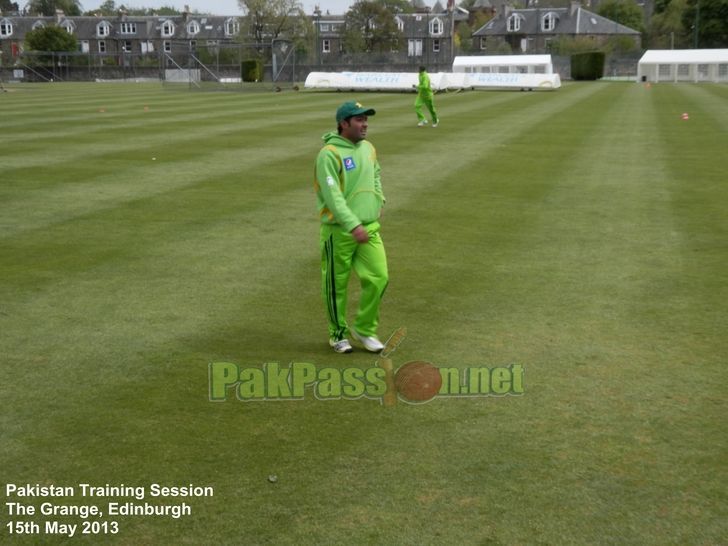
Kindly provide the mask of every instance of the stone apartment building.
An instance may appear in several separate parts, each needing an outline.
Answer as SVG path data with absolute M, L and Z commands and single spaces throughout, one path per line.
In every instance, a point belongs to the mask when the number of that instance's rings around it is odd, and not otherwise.
M 43 16 L 17 16 L 0 14 L 0 49 L 4 63 L 11 63 L 23 53 L 25 36 L 31 31 L 38 28 L 53 25 L 59 26 L 77 38 L 80 53 L 117 57 L 125 54 L 144 55 L 157 55 L 159 51 L 172 52 L 176 49 L 193 50 L 199 44 L 211 45 L 235 42 L 240 29 L 239 17 L 184 14 L 176 16 L 129 16 L 123 13 L 116 16 L 66 16 L 59 11 L 55 17 Z
M 614 36 L 623 36 L 632 41 L 637 49 L 641 44 L 641 32 L 610 20 L 582 7 L 578 1 L 572 0 L 569 7 L 560 8 L 538 7 L 538 1 L 526 9 L 515 9 L 507 5 L 502 5 L 496 16 L 473 34 L 474 49 L 482 54 L 494 54 L 502 50 L 504 45 L 513 53 L 549 52 L 552 41 L 562 37 L 574 38 L 581 37 L 593 41 L 596 47 L 603 45 Z
M 174 16 L 133 16 L 122 13 L 114 16 L 67 16 L 58 11 L 56 17 L 0 14 L 0 59 L 7 68 L 25 51 L 24 41 L 28 32 L 39 27 L 57 25 L 75 36 L 79 45 L 79 53 L 123 61 L 125 56 L 158 57 L 161 52 L 174 54 L 217 45 L 228 46 L 241 42 L 239 34 L 243 18 L 238 16 L 220 16 L 185 13 Z M 454 57 L 453 42 L 453 30 L 459 21 L 467 20 L 468 11 L 454 7 L 454 1 L 447 8 L 438 0 L 431 8 L 421 0 L 413 0 L 414 13 L 395 15 L 395 22 L 403 37 L 387 56 L 389 62 L 405 64 L 423 64 L 441 67 L 449 65 Z M 332 67 L 353 62 L 343 46 L 342 34 L 345 18 L 343 14 L 324 14 L 318 11 L 308 16 L 314 30 L 315 42 L 312 54 L 308 61 L 311 65 Z
M 163 54 L 179 59 L 198 50 L 218 47 L 236 49 L 242 40 L 239 35 L 244 22 L 244 17 L 192 14 L 187 10 L 179 16 L 131 16 L 122 12 L 114 16 L 66 16 L 59 11 L 55 17 L 0 14 L 0 68 L 8 69 L 16 64 L 23 53 L 25 36 L 32 30 L 42 26 L 57 25 L 76 37 L 79 47 L 78 56 L 93 57 L 94 63 L 124 66 L 144 64 L 157 66 Z M 402 38 L 387 54 L 350 54 L 345 49 L 342 38 L 345 22 L 344 14 L 321 13 L 319 9 L 309 16 L 315 38 L 312 51 L 298 65 L 299 70 L 322 70 L 326 71 L 387 69 L 394 70 L 407 70 L 414 66 L 425 65 L 431 70 L 448 70 L 456 54 L 454 32 L 460 22 L 472 20 L 473 13 L 458 7 L 450 0 L 444 5 L 438 0 L 430 7 L 422 0 L 412 0 L 413 13 L 395 15 L 395 22 Z M 513 53 L 548 52 L 550 41 L 560 36 L 587 36 L 600 44 L 615 35 L 629 36 L 639 45 L 640 34 L 583 8 L 575 1 L 567 8 L 532 7 L 518 10 L 504 4 L 495 12 L 490 0 L 477 0 L 472 9 L 496 13 L 492 19 L 473 34 L 474 54 L 494 54 L 502 52 L 502 44 L 507 44 Z

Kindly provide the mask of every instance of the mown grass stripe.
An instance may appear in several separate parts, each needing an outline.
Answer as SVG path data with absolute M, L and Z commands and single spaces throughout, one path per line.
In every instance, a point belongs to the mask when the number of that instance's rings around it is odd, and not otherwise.
M 228 542 L 244 528 L 249 542 L 426 542 L 446 536 L 449 542 L 491 542 L 600 543 L 606 535 L 641 543 L 717 542 L 725 530 L 715 508 L 727 499 L 715 474 L 724 444 L 724 370 L 715 365 L 722 347 L 715 316 L 686 308 L 685 325 L 704 331 L 699 361 L 678 340 L 668 348 L 632 344 L 642 334 L 648 341 L 673 332 L 658 321 L 623 320 L 630 288 L 673 277 L 681 266 L 673 258 L 704 245 L 716 264 L 698 260 L 682 288 L 687 302 L 706 296 L 701 283 L 714 281 L 724 220 L 712 213 L 704 225 L 698 215 L 717 185 L 712 163 L 691 150 L 690 126 L 662 122 L 663 96 L 641 95 L 643 87 L 579 84 L 548 94 L 493 93 L 438 96 L 444 125 L 424 131 L 413 128 L 412 95 L 365 96 L 383 115 L 372 120 L 370 134 L 383 162 L 388 200 L 383 227 L 393 278 L 383 309 L 383 328 L 408 325 L 408 337 L 396 353 L 397 364 L 416 359 L 463 366 L 524 362 L 527 393 L 521 397 L 440 400 L 418 407 L 401 404 L 387 412 L 374 401 L 269 403 L 207 403 L 206 363 L 217 359 L 254 367 L 269 361 L 305 361 L 332 368 L 373 366 L 373 356 L 359 351 L 342 359 L 325 344 L 325 309 L 320 301 L 318 232 L 310 176 L 322 129 L 331 127 L 334 107 L 352 94 L 333 94 L 321 100 L 322 125 L 300 127 L 295 121 L 265 133 L 271 142 L 295 136 L 310 143 L 260 172 L 260 192 L 230 176 L 124 202 L 9 239 L 18 273 L 11 285 L 0 286 L 3 398 L 12 410 L 0 416 L 6 439 L 0 447 L 8 480 L 23 482 L 176 483 L 181 479 L 215 484 L 215 498 L 194 517 L 169 526 L 135 520 L 125 522 L 124 541 L 197 540 Z M 616 313 L 600 315 L 588 292 L 603 296 L 611 289 L 609 267 L 627 272 L 616 294 Z M 627 257 L 653 239 L 670 219 L 685 236 L 676 247 L 669 239 L 650 256 Z M 702 381 L 713 386 L 696 395 L 679 390 Z M 697 144 L 720 148 L 724 137 L 714 133 Z M 624 162 L 612 161 L 595 130 Z M 637 290 L 634 300 L 654 302 L 656 295 Z M 642 241 L 621 241 L 646 226 Z M 199 146 L 212 153 L 220 143 L 210 139 Z M 264 479 L 275 472 L 284 491 Z M 241 463 L 231 480 L 229 460 Z M 639 373 L 645 369 L 665 371 L 665 375 Z

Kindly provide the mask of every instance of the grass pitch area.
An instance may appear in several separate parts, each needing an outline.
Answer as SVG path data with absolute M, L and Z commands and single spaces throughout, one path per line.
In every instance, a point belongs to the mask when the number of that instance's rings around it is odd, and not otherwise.
M 412 95 L 291 92 L 250 94 L 166 92 L 157 85 L 67 84 L 9 86 L 0 96 L 0 378 L 3 502 L 2 541 L 60 542 L 61 525 L 79 524 L 72 541 L 129 544 L 720 544 L 728 537 L 727 317 L 728 241 L 728 87 L 723 85 L 567 84 L 556 92 L 472 92 L 436 95 L 441 127 L 417 129 Z M 383 304 L 381 336 L 406 325 L 408 334 L 392 357 L 395 368 L 415 359 L 458 370 L 522 366 L 523 394 L 435 398 L 426 404 L 385 407 L 376 399 L 320 399 L 309 385 L 302 401 L 240 401 L 231 386 L 224 401 L 210 402 L 209 364 L 223 361 L 244 369 L 307 363 L 319 370 L 370 369 L 377 357 L 361 351 L 339 356 L 329 350 L 320 295 L 318 229 L 312 182 L 313 160 L 341 102 L 354 98 L 376 109 L 368 134 L 378 151 L 387 203 L 382 225 L 392 278 Z M 188 505 L 192 513 L 180 516 L 113 515 L 109 503 L 152 507 Z M 212 487 L 214 496 L 153 496 L 154 483 L 164 487 Z M 60 506 L 98 506 L 104 515 L 85 519 Z M 52 486 L 69 488 L 52 497 L 20 495 L 52 492 Z M 100 489 L 97 496 L 84 496 L 83 483 Z

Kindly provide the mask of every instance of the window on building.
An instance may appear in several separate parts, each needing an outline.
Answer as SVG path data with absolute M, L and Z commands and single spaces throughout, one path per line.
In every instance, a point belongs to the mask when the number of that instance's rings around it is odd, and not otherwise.
M 67 20 L 64 20 L 60 25 L 60 27 L 64 29 L 67 33 L 72 34 L 73 34 L 75 29 L 75 25 L 71 21 Z
M 521 16 L 517 14 L 512 14 L 507 21 L 507 32 L 518 32 L 521 27 Z
M 90 47 L 89 41 L 87 40 L 80 40 L 78 44 L 79 48 L 80 53 L 89 53 Z
M 321 23 L 320 26 L 320 31 L 323 32 L 329 32 L 330 30 L 330 25 L 326 23 Z
M 122 22 L 120 28 L 121 35 L 122 34 L 128 35 L 131 34 L 136 34 L 137 30 L 137 28 L 136 23 L 132 22 Z
M 191 51 L 195 51 L 196 49 L 196 40 L 191 40 L 189 43 L 189 50 Z
M 322 40 L 322 52 L 325 53 L 329 53 L 331 50 L 331 43 L 329 39 L 326 39 Z
M 0 22 L 0 37 L 8 37 L 12 35 L 13 31 L 13 25 L 9 20 L 5 19 Z
M 487 48 L 486 43 L 486 39 L 485 37 L 481 37 L 479 42 L 479 46 L 480 50 L 486 50 Z
M 96 30 L 98 37 L 108 37 L 111 32 L 111 26 L 109 22 L 103 21 L 97 25 Z
M 161 33 L 162 31 L 162 36 L 166 37 L 170 37 L 174 35 L 175 30 L 175 26 L 173 22 L 168 20 L 162 24 Z
M 233 36 L 239 34 L 239 23 L 236 19 L 230 18 L 225 21 L 225 32 L 226 36 Z
M 404 22 L 400 17 L 396 16 L 395 19 L 395 23 L 397 27 L 400 32 L 404 32 L 404 26 L 405 26 Z
M 106 53 L 106 41 L 104 40 L 100 40 L 98 43 L 98 49 L 99 53 Z
M 728 77 L 728 64 L 719 64 L 718 67 L 718 76 L 722 79 Z
M 433 35 L 439 35 L 443 34 L 444 26 L 442 22 L 439 18 L 434 18 L 430 23 L 430 33 Z
M 408 39 L 408 57 L 421 57 L 423 52 L 422 47 L 423 44 L 421 39 Z
M 433 39 L 432 46 L 433 52 L 437 53 L 440 52 L 441 43 L 440 39 Z
M 122 42 L 122 51 L 125 53 L 131 53 L 132 51 L 132 41 L 130 40 L 126 40 Z
M 187 30 L 188 34 L 193 35 L 197 35 L 200 31 L 200 24 L 196 21 L 190 21 L 187 25 Z
M 144 53 L 153 53 L 155 50 L 153 41 L 142 41 L 141 44 L 141 52 Z
M 163 43 L 163 47 L 164 51 L 169 53 L 170 52 L 172 51 L 171 42 L 169 41 L 164 41 Z
M 35 30 L 45 28 L 45 24 L 41 21 L 36 21 L 32 26 L 32 30 Z
M 542 17 L 541 26 L 542 31 L 552 31 L 555 27 L 558 20 L 556 14 L 551 11 Z

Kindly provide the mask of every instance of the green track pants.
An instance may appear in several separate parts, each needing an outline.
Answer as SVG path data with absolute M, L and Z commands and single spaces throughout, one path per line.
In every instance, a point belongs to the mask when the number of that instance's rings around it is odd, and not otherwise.
M 423 109 L 423 106 L 427 108 L 431 116 L 433 124 L 438 123 L 439 119 L 435 107 L 433 98 L 423 98 L 418 95 L 415 101 L 415 112 L 419 122 L 426 121 Z
M 353 269 L 360 280 L 361 290 L 359 306 L 354 325 L 354 329 L 363 336 L 375 336 L 379 320 L 380 303 L 388 282 L 388 275 L 385 250 L 379 230 L 381 226 L 377 221 L 364 226 L 369 234 L 369 241 L 365 243 L 358 243 L 351 234 L 338 226 L 322 224 L 320 234 L 322 285 L 322 294 L 328 317 L 328 329 L 330 338 L 339 340 L 347 337 L 349 329 L 346 317 L 348 287 L 350 274 Z

